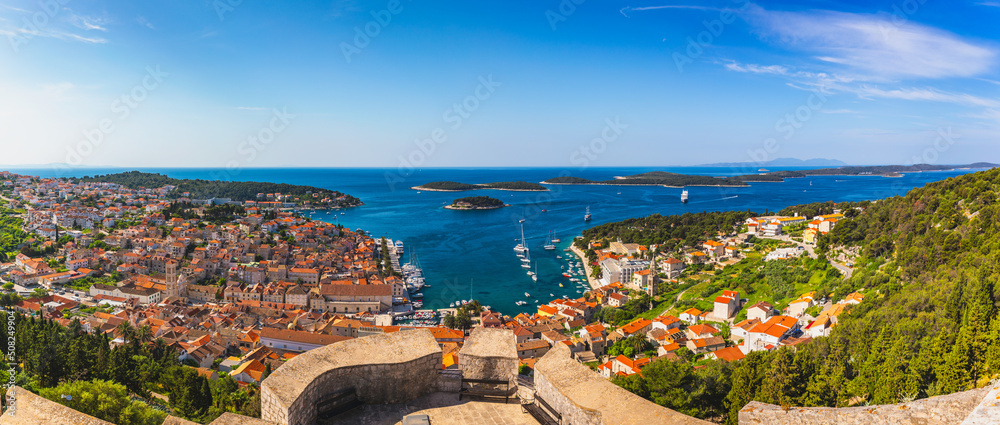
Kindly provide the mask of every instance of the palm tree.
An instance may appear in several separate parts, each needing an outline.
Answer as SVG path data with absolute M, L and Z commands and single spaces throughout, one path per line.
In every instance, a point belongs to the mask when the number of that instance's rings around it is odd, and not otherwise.
M 153 341 L 154 337 L 151 326 L 147 324 L 135 330 L 135 336 L 137 341 L 144 344 Z
M 134 340 L 136 336 L 136 331 L 130 322 L 124 321 L 115 328 L 115 333 L 120 337 L 126 342 Z

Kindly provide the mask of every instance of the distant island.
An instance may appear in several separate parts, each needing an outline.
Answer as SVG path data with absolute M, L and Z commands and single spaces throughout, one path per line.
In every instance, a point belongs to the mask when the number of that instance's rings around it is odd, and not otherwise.
M 502 201 L 498 199 L 486 196 L 476 196 L 474 197 L 467 197 L 454 200 L 452 204 L 443 207 L 447 209 L 458 210 L 482 210 L 497 209 L 509 206 Z
M 619 177 L 608 180 L 591 180 L 579 177 L 565 176 L 545 180 L 541 184 L 592 185 L 653 185 L 671 187 L 698 186 L 733 187 L 745 187 L 752 182 L 782 182 L 787 178 L 795 178 L 811 176 L 861 176 L 866 175 L 886 177 L 901 177 L 904 172 L 944 171 L 958 169 L 985 169 L 1000 166 L 992 163 L 979 162 L 965 165 L 939 165 L 919 164 L 906 166 L 900 165 L 872 166 L 851 166 L 790 171 L 779 171 L 724 177 L 683 174 L 659 171 Z
M 325 208 L 343 208 L 364 205 L 358 198 L 337 191 L 310 186 L 263 182 L 242 182 L 195 179 L 176 179 L 162 174 L 133 171 L 119 173 L 71 178 L 72 182 L 100 182 L 117 184 L 133 190 L 144 189 L 150 190 L 164 188 L 168 190 L 166 196 L 171 199 L 209 199 L 216 198 L 242 202 L 249 201 L 264 202 L 269 201 Z
M 765 167 L 836 167 L 847 166 L 848 164 L 838 160 L 822 158 L 816 158 L 804 160 L 796 158 L 775 158 L 777 159 L 761 162 L 737 162 L 717 163 L 703 164 L 698 166 L 705 167 L 752 167 L 756 168 Z
M 521 181 L 505 182 L 499 182 L 479 184 L 471 184 L 448 181 L 436 181 L 410 188 L 415 190 L 438 191 L 444 191 L 453 192 L 474 190 L 487 189 L 517 191 L 546 191 L 550 190 L 540 184 Z

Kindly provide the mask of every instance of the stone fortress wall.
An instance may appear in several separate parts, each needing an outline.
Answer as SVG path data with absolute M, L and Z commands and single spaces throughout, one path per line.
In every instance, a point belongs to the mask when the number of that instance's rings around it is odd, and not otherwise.
M 973 425 L 1000 424 L 1000 384 L 988 387 L 912 401 L 912 402 L 889 405 L 863 406 L 840 408 L 816 407 L 794 407 L 788 408 L 754 401 L 746 405 L 739 413 L 739 423 L 750 425 L 764 424 L 769 425 Z
M 688 425 L 709 425 L 710 423 L 663 407 L 635 395 L 603 378 L 572 358 L 568 347 L 557 343 L 552 349 L 536 363 L 534 384 L 536 397 L 543 399 L 563 416 L 563 423 L 586 425 Z
M 316 403 L 327 395 L 344 389 L 355 388 L 359 399 L 368 404 L 382 404 L 407 402 L 436 390 L 439 386 L 442 352 L 430 331 L 422 329 L 370 336 L 340 342 L 306 352 L 290 360 L 261 383 L 262 419 L 286 425 L 306 425 L 316 422 Z
M 516 349 L 516 338 L 512 330 L 506 329 L 475 328 L 458 354 L 461 377 L 465 379 L 477 379 L 506 380 L 512 384 L 516 383 L 519 361 Z
M 262 385 L 262 420 L 229 413 L 220 416 L 211 425 L 305 425 L 315 423 L 316 402 L 328 394 L 347 388 L 355 388 L 360 400 L 368 404 L 403 403 L 434 392 L 458 393 L 463 377 L 471 379 L 516 379 L 517 360 L 513 335 L 510 330 L 475 329 L 459 354 L 461 370 L 441 370 L 441 350 L 429 330 L 417 330 L 370 336 L 337 343 L 301 354 L 288 362 L 269 376 Z M 573 359 L 567 347 L 557 344 L 535 364 L 534 389 L 525 388 L 527 394 L 545 401 L 563 417 L 561 423 L 579 425 L 654 425 L 709 424 L 704 421 L 662 407 L 620 388 Z M 739 412 L 739 424 L 796 425 L 870 424 L 901 425 L 977 425 L 1000 424 L 1000 382 L 989 387 L 893 405 L 840 408 L 785 408 L 752 401 Z M 17 414 L 3 413 L 0 424 L 104 425 L 108 423 L 43 398 L 14 386 L 17 397 Z M 169 416 L 165 424 L 184 425 L 190 422 Z

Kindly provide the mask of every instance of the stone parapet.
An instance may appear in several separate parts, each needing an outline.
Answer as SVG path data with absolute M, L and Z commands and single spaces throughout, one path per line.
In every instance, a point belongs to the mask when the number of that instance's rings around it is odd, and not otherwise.
M 889 405 L 863 406 L 841 408 L 819 407 L 794 407 L 788 408 L 754 401 L 749 403 L 739 411 L 739 424 L 796 425 L 950 425 L 961 424 L 980 403 L 988 389 L 977 389 L 968 391 L 918 400 L 912 402 Z
M 406 402 L 436 390 L 439 384 L 442 352 L 431 332 L 425 329 L 362 337 L 333 344 L 306 352 L 290 360 L 270 375 L 261 385 L 262 419 L 284 425 L 304 425 L 314 423 L 317 414 L 316 405 L 323 397 L 341 390 L 354 388 L 360 401 L 369 404 L 385 404 Z
M 458 393 L 461 387 L 462 372 L 459 370 L 441 370 L 439 373 L 439 377 L 436 389 L 439 392 Z
M 571 423 L 575 425 L 709 425 L 710 423 L 663 407 L 637 396 L 601 377 L 585 366 L 572 359 L 570 350 L 562 344 L 557 344 L 536 363 L 534 380 L 535 396 L 541 398 L 562 415 L 563 423 Z
M 516 383 L 517 370 L 519 363 L 516 347 L 516 338 L 511 330 L 505 329 L 479 327 L 474 329 L 458 354 L 459 360 L 459 368 L 462 372 L 462 377 L 466 379 L 480 379 L 505 380 L 512 383 Z
M 114 425 L 110 422 L 105 421 L 83 413 L 30 392 L 16 385 L 8 390 L 8 398 L 13 391 L 14 398 L 13 411 L 8 404 L 8 409 L 0 418 L 0 424 L 5 425 Z

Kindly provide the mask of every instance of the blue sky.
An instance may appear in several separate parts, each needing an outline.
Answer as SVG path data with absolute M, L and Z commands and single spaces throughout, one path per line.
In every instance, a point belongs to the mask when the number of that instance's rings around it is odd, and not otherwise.
M 813 1 L 809 2 L 673 1 L 598 2 L 593 0 L 436 2 L 339 0 L 308 5 L 230 0 L 114 2 L 74 0 L 0 1 L 0 165 L 67 162 L 76 165 L 231 167 L 304 166 L 446 167 L 451 166 L 656 166 L 763 160 L 780 157 L 833 158 L 856 164 L 931 162 L 945 164 L 1000 160 L 1000 1 Z

